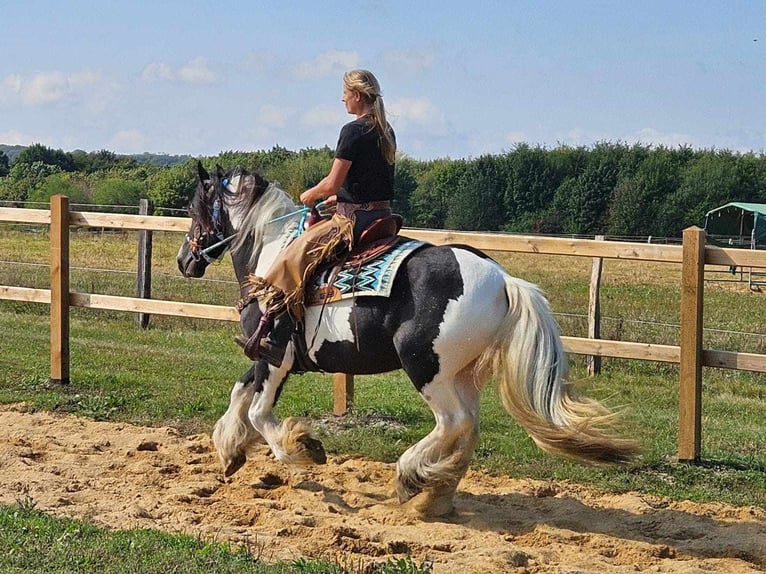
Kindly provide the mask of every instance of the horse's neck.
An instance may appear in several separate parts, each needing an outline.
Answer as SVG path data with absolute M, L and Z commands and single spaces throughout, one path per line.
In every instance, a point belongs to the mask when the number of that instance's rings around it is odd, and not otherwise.
M 250 250 L 245 249 L 241 249 L 231 253 L 231 256 L 236 278 L 240 286 L 241 296 L 244 297 L 250 289 L 246 286 L 246 282 L 249 272 L 249 264 Z
M 247 210 L 242 207 L 244 203 L 234 202 L 229 213 L 232 229 L 238 233 L 246 233 L 241 244 L 238 240 L 232 255 L 236 274 L 241 286 L 250 273 L 260 276 L 264 276 L 296 227 L 302 215 L 299 209 L 285 192 L 276 187 L 271 187 L 258 201 Z
M 264 276 L 289 239 L 294 232 L 294 225 L 279 226 L 276 233 L 267 234 L 256 244 L 253 235 L 237 250 L 231 253 L 235 274 L 240 286 L 243 297 L 249 289 L 244 286 L 249 275 Z
M 253 272 L 256 276 L 264 276 L 287 242 L 290 234 L 290 226 L 284 226 L 279 234 L 271 234 L 263 238 L 259 247 L 260 252 Z

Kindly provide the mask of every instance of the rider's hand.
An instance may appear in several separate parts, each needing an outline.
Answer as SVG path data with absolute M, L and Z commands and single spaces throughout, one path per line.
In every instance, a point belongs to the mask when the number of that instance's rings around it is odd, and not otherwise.
M 315 191 L 315 188 L 312 188 L 303 192 L 300 196 L 300 200 L 302 204 L 312 208 L 317 202 L 322 200 L 320 194 Z
M 336 212 L 337 206 L 337 196 L 332 195 L 322 201 L 316 202 L 315 207 L 319 214 L 323 218 L 330 218 Z

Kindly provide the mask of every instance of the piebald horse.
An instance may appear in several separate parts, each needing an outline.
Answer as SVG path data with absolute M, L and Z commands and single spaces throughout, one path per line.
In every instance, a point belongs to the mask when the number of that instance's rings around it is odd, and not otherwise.
M 497 262 L 475 249 L 463 245 L 425 246 L 413 252 L 399 268 L 389 297 L 365 296 L 304 309 L 304 346 L 317 371 L 368 374 L 403 369 L 434 414 L 435 428 L 401 455 L 396 465 L 396 493 L 400 501 L 429 516 L 450 512 L 455 492 L 471 461 L 478 441 L 480 392 L 491 377 L 496 381 L 504 408 L 526 431 L 542 450 L 593 464 L 626 463 L 638 453 L 635 442 L 613 435 L 614 414 L 597 401 L 578 396 L 567 379 L 567 359 L 556 323 L 544 294 L 533 284 L 508 274 Z M 199 164 L 199 184 L 190 205 L 191 227 L 176 259 L 183 276 L 203 277 L 207 264 L 229 251 L 245 296 L 247 274 L 263 275 L 295 230 L 301 209 L 281 188 L 239 168 L 227 174 L 219 167 L 211 175 Z M 272 410 L 283 386 L 296 364 L 296 344 L 290 343 L 279 369 L 259 360 L 232 388 L 229 407 L 214 427 L 213 441 L 227 477 L 244 465 L 249 449 L 263 438 L 276 458 L 285 463 L 303 465 L 326 460 L 320 443 L 312 438 L 307 423 L 290 418 L 280 421 Z M 242 310 L 242 329 L 250 336 L 262 312 L 256 301 Z

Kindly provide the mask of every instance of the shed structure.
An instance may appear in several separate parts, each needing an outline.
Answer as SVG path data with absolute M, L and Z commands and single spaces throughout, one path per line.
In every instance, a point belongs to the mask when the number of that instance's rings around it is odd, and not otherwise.
M 731 202 L 706 212 L 704 228 L 709 241 L 723 247 L 737 247 L 753 249 L 766 249 L 766 204 L 739 202 Z M 742 269 L 740 275 L 747 274 L 747 281 L 751 289 L 760 291 L 762 286 L 766 286 L 766 273 Z M 731 269 L 732 274 L 736 274 L 736 269 Z

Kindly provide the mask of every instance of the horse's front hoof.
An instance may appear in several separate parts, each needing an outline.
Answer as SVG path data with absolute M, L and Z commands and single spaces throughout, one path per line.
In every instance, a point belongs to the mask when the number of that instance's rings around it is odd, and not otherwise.
M 308 437 L 300 441 L 303 445 L 309 457 L 314 464 L 325 464 L 327 461 L 327 456 L 322 443 L 318 440 L 312 437 Z
M 402 503 L 402 507 L 407 513 L 422 519 L 443 517 L 454 511 L 453 495 L 444 495 L 437 490 L 425 489 L 411 498 L 407 501 Z
M 406 476 L 406 475 L 398 471 L 394 483 L 395 494 L 402 505 L 417 495 L 422 491 L 423 487 L 422 483 Z
M 227 478 L 231 476 L 239 470 L 245 463 L 247 459 L 245 455 L 240 453 L 235 456 L 226 466 L 224 470 L 224 476 Z

